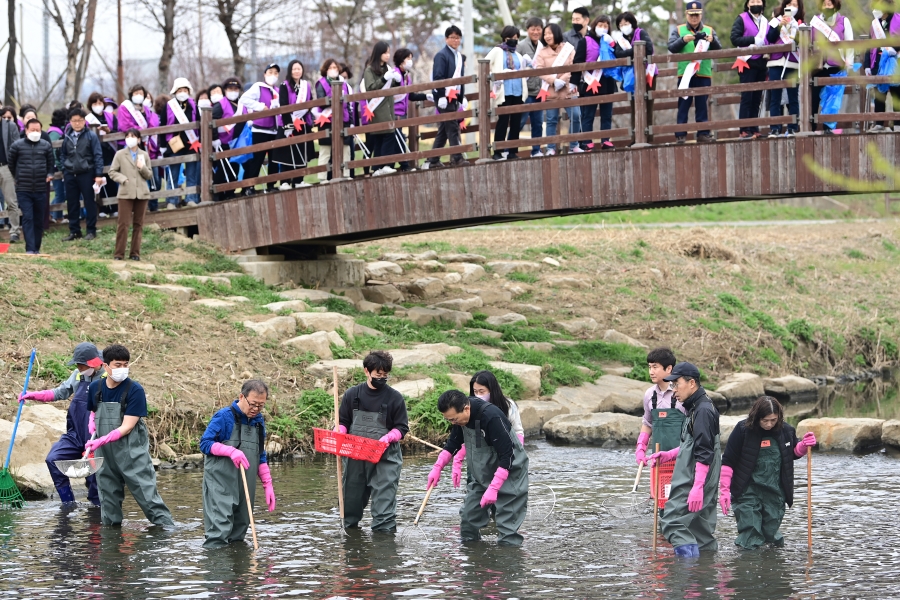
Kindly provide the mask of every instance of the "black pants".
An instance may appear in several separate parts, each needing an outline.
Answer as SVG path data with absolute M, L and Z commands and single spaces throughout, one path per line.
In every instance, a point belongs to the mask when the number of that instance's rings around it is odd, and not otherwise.
M 93 188 L 95 178 L 92 172 L 75 175 L 67 172 L 64 176 L 66 191 L 66 198 L 70 233 L 81 236 L 80 220 L 81 210 L 81 202 L 83 202 L 86 213 L 86 221 L 87 233 L 96 233 L 96 228 L 98 213 Z
M 520 114 L 516 114 L 504 114 L 499 116 L 495 129 L 494 142 L 519 140 L 522 119 Z M 504 102 L 499 106 L 503 107 L 524 105 L 521 96 L 506 95 Z M 517 156 L 518 148 L 510 148 L 508 151 L 508 157 L 513 157 Z M 494 153 L 494 157 L 501 157 L 502 151 L 495 149 Z
M 820 103 L 822 86 L 813 86 L 810 94 L 811 102 L 811 111 L 813 115 L 820 114 Z M 813 70 L 811 74 L 811 78 L 822 77 L 831 77 L 841 71 L 843 67 L 833 66 L 829 66 L 822 69 Z M 818 130 L 818 124 L 814 121 L 811 125 L 813 131 Z
M 457 146 L 461 145 L 461 134 L 459 121 L 455 119 L 444 121 L 439 123 L 438 131 L 434 140 L 433 149 L 438 149 L 442 148 L 449 143 L 450 146 Z M 455 100 L 449 103 L 445 110 L 437 109 L 438 114 L 454 113 L 458 111 L 459 106 L 459 102 Z M 463 164 L 465 160 L 462 154 L 452 154 L 450 160 L 451 165 L 458 165 Z M 429 160 L 432 164 L 436 164 L 440 162 L 440 157 L 433 157 Z
M 26 191 L 16 188 L 16 194 L 21 214 L 21 226 L 25 241 L 26 252 L 39 253 L 42 243 L 44 218 L 46 214 L 45 210 L 47 191 Z
M 371 133 L 367 134 L 367 145 L 373 157 L 379 157 L 395 155 L 400 153 L 399 148 L 399 144 L 397 140 L 395 131 L 381 133 Z M 381 167 L 374 167 L 376 170 Z
M 266 151 L 253 153 L 251 158 L 244 163 L 244 181 L 258 177 L 267 153 Z M 265 133 L 253 131 L 252 134 L 252 145 L 273 141 L 277 138 L 276 134 Z M 270 159 L 269 164 L 269 175 L 279 172 L 276 165 Z M 267 184 L 268 189 L 276 189 L 276 182 L 273 181 Z
M 739 116 L 740 119 L 754 119 L 760 117 L 760 110 L 763 93 L 762 89 L 757 91 L 742 92 L 740 101 Z M 759 59 L 749 61 L 749 68 L 743 70 L 739 75 L 740 83 L 757 83 L 766 81 L 768 73 L 765 59 Z M 759 127 L 741 127 L 739 132 L 753 134 L 759 133 Z M 779 91 L 774 89 L 772 92 Z
M 893 112 L 900 112 L 900 87 L 892 86 L 887 91 L 883 93 L 878 90 L 877 87 L 872 89 L 872 93 L 874 98 L 874 113 L 882 113 L 886 112 L 887 96 L 890 95 L 892 99 Z M 887 125 L 889 126 L 893 123 L 880 121 L 875 124 L 883 126 Z M 900 125 L 900 122 L 894 121 L 894 125 Z
M 233 164 L 227 159 L 221 159 L 213 162 L 213 185 L 228 183 L 236 181 L 240 168 L 240 164 Z M 214 195 L 214 200 L 219 201 L 234 197 L 234 190 L 229 190 L 225 192 L 219 192 Z M 222 143 L 222 151 L 230 149 L 228 144 Z
M 695 123 L 701 123 L 708 122 L 708 95 L 695 96 L 679 97 L 677 104 L 677 124 L 687 123 L 690 108 L 693 103 L 695 107 Z M 689 83 L 689 88 L 706 87 L 711 87 L 711 78 L 694 75 Z M 709 135 L 709 130 L 697 131 L 697 136 L 704 135 Z M 676 138 L 682 138 L 686 136 L 686 132 L 676 132 Z

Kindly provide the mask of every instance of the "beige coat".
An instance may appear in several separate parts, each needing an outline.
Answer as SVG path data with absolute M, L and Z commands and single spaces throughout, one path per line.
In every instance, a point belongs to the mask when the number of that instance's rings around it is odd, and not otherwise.
M 130 149 L 125 148 L 118 151 L 115 155 L 109 171 L 110 178 L 119 185 L 117 198 L 129 199 L 150 200 L 150 192 L 146 182 L 152 178 L 149 155 L 143 150 L 137 148 L 137 155 L 143 157 L 143 167 L 139 169 L 132 160 Z
M 571 77 L 571 73 L 563 73 L 558 76 L 554 75 L 549 75 L 541 76 L 542 81 L 549 84 L 547 100 L 567 99 L 571 97 L 568 86 Z M 533 67 L 536 69 L 552 67 L 558 56 L 565 46 L 570 46 L 566 41 L 557 46 L 555 51 L 545 44 L 535 56 Z M 572 48 L 562 66 L 573 65 L 575 52 Z M 556 79 L 562 79 L 567 85 L 557 92 L 554 84 Z
M 506 52 L 501 48 L 495 47 L 488 52 L 484 59 L 490 60 L 490 69 L 491 73 L 501 73 L 509 71 L 506 64 Z M 498 106 L 505 102 L 505 85 L 493 85 L 492 89 L 495 93 L 496 97 L 495 101 Z M 522 96 L 522 102 L 526 100 L 528 95 L 527 84 L 527 78 L 522 77 L 521 82 L 523 91 Z M 517 52 L 516 53 L 521 65 L 524 69 L 523 59 L 522 55 Z M 499 84 L 503 82 L 496 82 Z

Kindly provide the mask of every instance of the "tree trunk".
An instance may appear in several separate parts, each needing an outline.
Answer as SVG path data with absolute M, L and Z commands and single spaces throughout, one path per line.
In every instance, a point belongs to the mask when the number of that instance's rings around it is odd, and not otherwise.
M 5 84 L 4 104 L 8 106 L 14 106 L 14 89 L 16 72 L 15 65 L 15 59 L 17 44 L 15 25 L 15 0 L 7 0 L 8 4 L 8 13 L 9 45 L 6 69 Z
M 76 79 L 74 91 L 74 95 L 76 98 L 80 97 L 92 49 L 93 32 L 97 5 L 97 0 L 88 0 L 87 21 L 86 19 L 84 45 L 82 49 L 81 56 L 77 69 Z
M 164 40 L 161 57 L 158 65 L 159 70 L 158 88 L 161 93 L 168 89 L 170 74 L 171 63 L 175 52 L 174 46 L 175 34 L 175 12 L 177 0 L 162 0 L 163 8 L 163 28 Z
M 59 29 L 66 46 L 66 61 L 67 65 L 64 95 L 65 100 L 71 100 L 76 98 L 77 61 L 82 32 L 82 18 L 84 14 L 85 0 L 77 0 L 72 6 L 72 33 L 70 38 L 67 28 L 67 21 L 54 0 L 53 3 L 54 11 L 51 16 L 56 23 Z

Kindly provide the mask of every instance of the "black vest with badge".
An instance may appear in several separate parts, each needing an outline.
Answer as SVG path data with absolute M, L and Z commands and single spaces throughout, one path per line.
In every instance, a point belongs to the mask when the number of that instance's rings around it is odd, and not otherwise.
M 739 422 L 735 427 L 731 435 L 737 437 L 741 444 L 741 450 L 738 464 L 733 467 L 733 476 L 731 488 L 732 499 L 738 499 L 746 490 L 750 483 L 758 458 L 762 441 L 764 437 L 775 439 L 781 453 L 781 471 L 780 476 L 781 488 L 788 506 L 793 505 L 794 471 L 793 463 L 795 459 L 793 440 L 795 436 L 793 427 L 787 423 L 783 423 L 779 431 L 768 431 L 764 434 L 754 428 L 749 430 L 745 425 L 746 419 Z

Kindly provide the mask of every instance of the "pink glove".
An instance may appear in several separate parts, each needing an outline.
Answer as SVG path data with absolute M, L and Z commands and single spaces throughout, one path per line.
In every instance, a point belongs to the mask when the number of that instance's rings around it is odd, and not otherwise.
M 53 390 L 45 390 L 43 391 L 28 392 L 20 395 L 19 399 L 20 401 L 31 400 L 41 402 L 51 402 L 55 400 L 55 395 Z
M 730 487 L 733 475 L 733 470 L 731 467 L 723 465 L 721 469 L 719 488 L 720 499 L 719 500 L 723 515 L 728 515 L 731 505 L 731 498 Z
M 249 467 L 249 462 L 244 453 L 237 448 L 228 446 L 224 444 L 216 442 L 212 446 L 210 451 L 212 455 L 230 458 L 236 468 L 240 468 L 242 466 L 247 470 Z
M 800 457 L 807 453 L 806 452 L 807 447 L 812 447 L 816 445 L 817 441 L 813 432 L 809 430 L 798 443 L 794 450 L 795 456 Z
M 337 425 L 339 426 L 335 427 L 334 432 L 336 432 L 344 434 L 348 433 L 346 426 L 342 425 Z
M 483 508 L 488 505 L 496 503 L 499 490 L 508 477 L 509 471 L 499 466 L 495 473 L 493 480 L 484 494 L 480 502 L 480 506 Z
M 96 430 L 95 419 L 95 415 L 94 411 L 89 413 L 88 431 L 91 436 L 95 435 Z
M 452 457 L 451 453 L 446 450 L 442 450 L 428 477 L 428 488 L 436 487 L 439 481 L 442 469 L 451 461 Z
M 399 442 L 402 438 L 402 433 L 396 429 L 392 429 L 385 435 L 381 437 L 379 441 L 389 443 Z
M 90 453 L 95 451 L 102 446 L 112 442 L 118 441 L 122 436 L 118 428 L 106 435 L 89 441 L 85 445 L 86 452 Z
M 519 440 L 524 447 L 524 445 L 525 438 L 524 434 L 516 434 Z
M 453 458 L 452 476 L 453 488 L 459 488 L 461 484 L 461 476 L 462 466 L 465 460 L 466 454 L 466 448 L 464 444 Z
M 264 487 L 267 506 L 269 512 L 275 511 L 276 501 L 269 467 L 267 463 L 261 463 L 258 468 L 258 476 Z
M 637 441 L 635 456 L 637 464 L 646 464 L 647 461 L 645 453 L 649 442 L 650 436 L 649 432 L 641 432 Z
M 680 446 L 671 450 L 658 452 L 651 455 L 650 457 L 646 458 L 646 464 L 652 467 L 658 464 L 664 464 L 676 459 L 679 453 Z
M 710 466 L 698 462 L 695 466 L 695 477 L 693 486 L 688 496 L 688 507 L 690 512 L 699 512 L 703 505 L 703 490 L 708 471 Z

